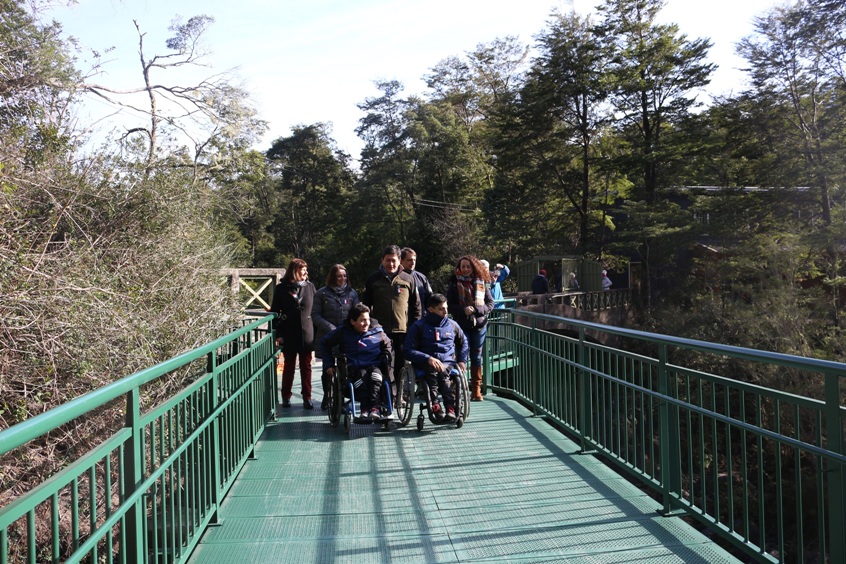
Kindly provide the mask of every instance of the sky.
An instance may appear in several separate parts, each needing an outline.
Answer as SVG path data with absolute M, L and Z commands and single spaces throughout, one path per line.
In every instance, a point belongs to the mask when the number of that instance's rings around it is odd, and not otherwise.
M 144 34 L 145 52 L 165 54 L 164 41 L 172 35 L 167 29 L 174 17 L 212 16 L 215 20 L 206 37 L 208 68 L 190 71 L 198 74 L 159 74 L 158 81 L 183 81 L 233 69 L 243 87 L 250 92 L 260 118 L 269 123 L 269 130 L 255 148 L 266 151 L 275 139 L 290 135 L 292 126 L 328 122 L 339 147 L 357 159 L 362 143 L 353 132 L 363 116 L 357 105 L 379 94 L 375 81 L 398 80 L 405 86 L 404 95 L 421 94 L 426 90 L 423 77 L 443 59 L 464 54 L 497 38 L 512 35 L 529 44 L 544 27 L 554 9 L 589 14 L 598 0 L 387 0 L 79 0 L 75 5 L 55 7 L 48 15 L 63 25 L 66 34 L 75 37 L 82 49 L 79 65 L 84 72 L 90 68 L 92 49 L 102 54 L 101 72 L 90 80 L 124 90 L 142 85 L 138 52 L 139 39 L 134 20 Z M 719 65 L 705 96 L 737 92 L 744 87 L 743 60 L 734 54 L 736 42 L 753 32 L 753 19 L 777 4 L 777 0 L 667 0 L 659 19 L 664 23 L 676 23 L 689 38 L 709 37 L 713 43 L 708 60 Z M 145 119 L 127 110 L 116 116 L 101 100 L 90 97 L 80 115 L 81 123 L 95 122 L 103 130 Z

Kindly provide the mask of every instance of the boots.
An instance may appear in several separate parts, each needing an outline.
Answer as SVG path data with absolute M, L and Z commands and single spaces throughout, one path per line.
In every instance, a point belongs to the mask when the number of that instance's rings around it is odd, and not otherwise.
M 471 392 L 471 401 L 483 401 L 483 397 L 481 392 L 482 382 L 482 367 L 471 367 L 471 384 L 470 388 Z

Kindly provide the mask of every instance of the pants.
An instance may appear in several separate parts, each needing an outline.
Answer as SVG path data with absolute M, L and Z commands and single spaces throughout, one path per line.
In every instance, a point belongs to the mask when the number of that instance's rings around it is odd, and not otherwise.
M 424 376 L 429 387 L 430 399 L 429 397 L 430 405 L 437 403 L 439 394 L 443 397 L 444 405 L 446 409 L 455 407 L 455 396 L 450 377 L 447 373 L 441 372 L 431 372 L 427 371 Z
M 295 368 L 295 363 L 298 357 L 301 379 L 302 396 L 304 400 L 311 400 L 312 390 L 312 365 L 313 351 L 306 351 L 300 352 L 283 350 L 284 365 L 282 377 L 282 397 L 286 400 L 291 400 Z
M 486 333 L 487 325 L 479 329 L 473 329 L 465 333 L 468 340 L 469 350 L 470 367 L 482 367 L 482 354 Z
M 379 399 L 383 381 L 383 374 L 378 366 L 372 366 L 368 367 L 355 369 L 348 374 L 354 385 L 356 398 L 360 403 L 362 412 L 368 411 L 374 407 L 380 404 Z
M 391 340 L 394 357 L 393 370 L 395 379 L 400 372 L 404 365 L 404 344 L 406 336 L 406 333 L 389 333 L 388 335 Z

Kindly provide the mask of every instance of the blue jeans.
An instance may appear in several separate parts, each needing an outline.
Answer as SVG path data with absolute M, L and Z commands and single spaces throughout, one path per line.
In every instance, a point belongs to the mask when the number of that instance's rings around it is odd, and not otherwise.
M 487 326 L 486 325 L 480 329 L 474 329 L 465 333 L 468 339 L 470 367 L 482 367 L 482 352 L 485 339 Z

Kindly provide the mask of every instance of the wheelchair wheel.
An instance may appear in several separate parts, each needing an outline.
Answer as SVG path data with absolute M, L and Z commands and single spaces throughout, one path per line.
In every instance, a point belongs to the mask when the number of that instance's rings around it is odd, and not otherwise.
M 460 374 L 457 380 L 456 399 L 459 404 L 460 409 L 458 410 L 458 414 L 462 421 L 466 420 L 469 417 L 471 405 L 470 397 L 470 393 L 467 380 L 464 374 Z
M 424 416 L 422 411 L 421 411 L 417 419 L 417 429 L 418 431 L 422 431 L 424 427 Z
M 394 409 L 397 416 L 396 421 L 399 426 L 404 426 L 408 424 L 412 418 L 414 407 L 414 373 L 413 368 L 410 364 L 406 364 L 400 372 L 397 384 L 397 397 L 394 403 Z
M 344 416 L 343 428 L 345 433 L 349 435 L 351 428 L 351 417 L 349 413 L 345 413 Z

